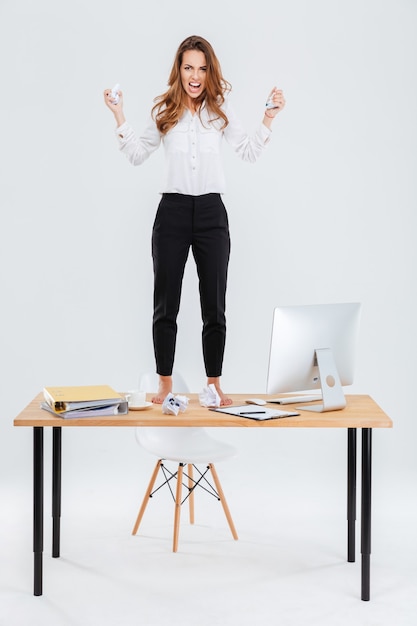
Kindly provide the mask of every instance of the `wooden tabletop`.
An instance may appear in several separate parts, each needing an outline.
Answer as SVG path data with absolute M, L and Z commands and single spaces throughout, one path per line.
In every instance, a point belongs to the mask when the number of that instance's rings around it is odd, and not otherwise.
M 161 405 L 155 405 L 140 411 L 129 411 L 127 415 L 71 419 L 58 418 L 39 407 L 44 395 L 40 392 L 14 420 L 14 426 L 36 427 L 72 427 L 87 426 L 91 427 L 104 426 L 110 427 L 163 426 L 186 426 L 264 428 L 386 428 L 392 428 L 392 421 L 369 395 L 346 395 L 347 405 L 343 410 L 321 413 L 308 412 L 298 408 L 300 415 L 278 419 L 267 420 L 263 422 L 232 415 L 215 412 L 199 405 L 198 394 L 186 394 L 190 401 L 187 410 L 177 416 L 162 414 Z M 246 399 L 255 397 L 267 400 L 271 397 L 263 394 L 230 394 L 234 405 L 244 405 Z M 267 404 L 267 407 L 293 411 L 294 405 Z M 150 400 L 152 393 L 146 398 Z

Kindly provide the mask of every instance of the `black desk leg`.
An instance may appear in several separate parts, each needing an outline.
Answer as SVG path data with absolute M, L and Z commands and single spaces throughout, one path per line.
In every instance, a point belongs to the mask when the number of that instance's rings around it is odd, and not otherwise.
M 56 558 L 60 556 L 60 528 L 61 506 L 61 462 L 62 440 L 62 427 L 53 427 L 53 456 L 52 479 L 52 521 L 53 525 L 52 534 L 52 556 Z
M 355 535 L 356 513 L 356 482 L 357 460 L 357 432 L 356 428 L 348 428 L 348 450 L 347 454 L 348 458 L 348 473 L 347 496 L 347 510 L 348 532 L 348 537 L 347 541 L 348 545 L 348 562 L 355 562 Z
M 361 515 L 361 542 L 362 564 L 362 594 L 361 599 L 368 602 L 370 598 L 370 565 L 371 543 L 371 480 L 372 458 L 372 429 L 365 427 L 362 431 L 362 487 L 361 500 L 362 504 Z
M 33 522 L 33 540 L 34 562 L 34 596 L 42 596 L 43 560 L 43 537 L 44 503 L 43 499 L 44 493 L 44 470 L 43 466 L 44 438 L 43 427 L 34 427 L 33 430 Z

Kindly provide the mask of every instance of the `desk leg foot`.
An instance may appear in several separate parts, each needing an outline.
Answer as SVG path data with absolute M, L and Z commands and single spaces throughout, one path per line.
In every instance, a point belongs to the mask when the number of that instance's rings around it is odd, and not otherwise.
M 361 500 L 362 504 L 361 517 L 361 542 L 362 564 L 362 592 L 361 599 L 368 602 L 370 598 L 370 565 L 371 543 L 371 477 L 372 455 L 372 429 L 364 428 L 362 432 L 362 496 Z
M 43 522 L 44 514 L 43 505 L 44 485 L 43 462 L 43 450 L 44 444 L 43 427 L 34 427 L 33 432 L 34 435 L 33 440 L 33 541 L 34 563 L 34 596 L 42 596 L 43 574 Z
M 34 555 L 34 596 L 41 596 L 43 593 L 43 557 L 42 552 L 35 552 Z
M 362 555 L 361 576 L 362 576 L 361 595 L 361 599 L 364 601 L 370 601 L 370 555 Z
M 61 506 L 61 470 L 62 464 L 61 460 L 62 448 L 62 427 L 53 427 L 53 456 L 52 479 L 52 521 L 53 525 L 52 532 L 52 557 L 57 558 L 60 556 L 60 528 Z

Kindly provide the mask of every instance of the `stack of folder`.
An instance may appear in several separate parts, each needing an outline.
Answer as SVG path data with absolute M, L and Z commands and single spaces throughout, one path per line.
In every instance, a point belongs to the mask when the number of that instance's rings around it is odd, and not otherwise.
M 126 414 L 128 411 L 128 403 L 125 397 L 106 385 L 100 385 L 96 386 L 79 386 L 45 387 L 43 390 L 44 402 L 41 403 L 41 407 L 58 417 L 65 418 L 74 418 L 117 415 Z

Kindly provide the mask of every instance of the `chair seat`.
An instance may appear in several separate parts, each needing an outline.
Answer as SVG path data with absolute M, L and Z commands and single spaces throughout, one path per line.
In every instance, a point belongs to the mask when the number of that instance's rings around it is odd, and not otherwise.
M 202 427 L 144 427 L 136 429 L 136 436 L 139 444 L 147 451 L 161 459 L 180 462 L 188 464 L 213 463 L 227 459 L 236 455 L 237 451 L 232 445 L 216 440 Z

